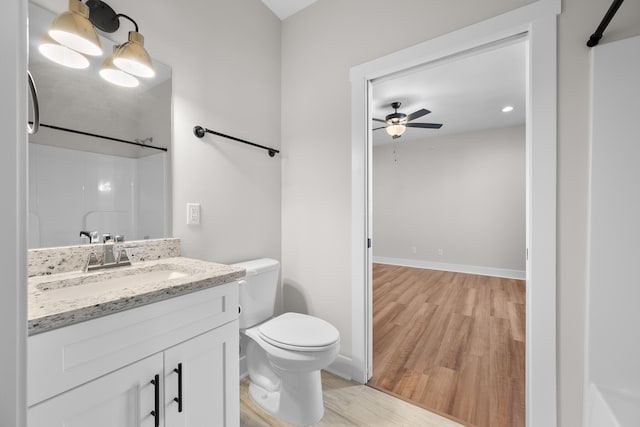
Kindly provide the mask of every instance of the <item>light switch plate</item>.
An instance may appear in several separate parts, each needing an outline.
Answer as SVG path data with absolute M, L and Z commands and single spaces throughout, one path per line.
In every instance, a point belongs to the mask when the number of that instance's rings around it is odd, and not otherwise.
M 187 203 L 187 225 L 199 225 L 200 223 L 200 204 L 198 203 Z

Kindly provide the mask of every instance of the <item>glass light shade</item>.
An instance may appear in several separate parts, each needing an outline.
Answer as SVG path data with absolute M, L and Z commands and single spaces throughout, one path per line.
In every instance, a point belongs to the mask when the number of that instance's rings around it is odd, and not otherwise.
M 90 64 L 88 59 L 80 53 L 65 46 L 59 44 L 48 37 L 45 37 L 42 42 L 38 47 L 39 52 L 48 59 L 54 62 L 64 66 L 76 69 L 83 69 L 88 68 Z
M 61 44 L 78 52 L 92 56 L 99 56 L 103 53 L 100 41 L 94 27 L 89 20 L 89 10 L 88 6 L 78 0 L 69 0 L 69 10 L 57 16 L 53 21 L 49 29 L 48 33 L 50 37 Z
M 406 130 L 406 126 L 405 126 L 401 124 L 398 124 L 394 125 L 390 125 L 385 128 L 386 132 L 391 136 L 394 138 L 397 138 L 401 136 Z
M 105 59 L 100 69 L 99 73 L 102 78 L 110 83 L 120 86 L 130 88 L 139 86 L 139 82 L 137 78 L 121 70 L 113 64 L 113 54 Z M 114 54 L 117 49 L 117 47 L 114 47 Z
M 131 31 L 127 42 L 121 45 L 113 55 L 113 62 L 115 66 L 126 72 L 135 76 L 149 78 L 155 76 L 155 72 L 149 55 L 144 48 L 144 38 L 139 32 Z

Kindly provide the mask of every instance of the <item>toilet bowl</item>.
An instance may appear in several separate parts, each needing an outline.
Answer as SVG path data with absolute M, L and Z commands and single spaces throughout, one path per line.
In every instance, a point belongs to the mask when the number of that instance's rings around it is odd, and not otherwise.
M 247 273 L 245 280 L 240 281 L 240 319 L 241 333 L 248 338 L 246 353 L 248 374 L 250 381 L 249 392 L 252 399 L 263 409 L 272 415 L 293 425 L 304 426 L 316 423 L 322 418 L 324 411 L 320 370 L 325 368 L 335 360 L 340 348 L 340 338 L 338 330 L 331 324 L 319 318 L 299 313 L 285 313 L 272 318 L 279 266 L 278 260 L 261 259 L 237 264 L 246 269 Z

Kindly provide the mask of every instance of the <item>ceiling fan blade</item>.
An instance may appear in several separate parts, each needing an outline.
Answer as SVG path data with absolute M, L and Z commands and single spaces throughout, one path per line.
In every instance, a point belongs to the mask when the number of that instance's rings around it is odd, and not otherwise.
M 442 126 L 442 124 L 436 123 L 408 123 L 404 126 L 408 127 L 419 128 L 436 129 L 440 129 Z
M 373 121 L 377 121 L 379 122 L 386 123 L 386 121 L 381 119 L 376 118 L 372 118 Z
M 381 127 L 380 127 L 372 129 L 373 131 L 377 130 L 384 129 L 387 127 L 385 126 Z
M 428 114 L 432 112 L 423 108 L 412 113 L 407 116 L 407 121 L 411 121 Z

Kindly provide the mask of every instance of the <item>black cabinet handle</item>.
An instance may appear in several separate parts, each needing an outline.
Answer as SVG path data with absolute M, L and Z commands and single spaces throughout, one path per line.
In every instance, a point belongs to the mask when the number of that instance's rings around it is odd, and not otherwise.
M 183 373 L 182 368 L 182 363 L 178 363 L 178 367 L 174 369 L 174 372 L 178 374 L 178 397 L 175 397 L 173 400 L 178 403 L 178 412 L 181 413 L 183 409 L 182 408 L 183 404 L 182 383 L 182 377 Z
M 160 391 L 159 376 L 157 373 L 154 378 L 150 383 L 154 385 L 155 401 L 155 410 L 151 411 L 150 415 L 154 416 L 155 420 L 155 427 L 159 427 L 160 423 L 160 407 L 159 409 L 160 401 Z

